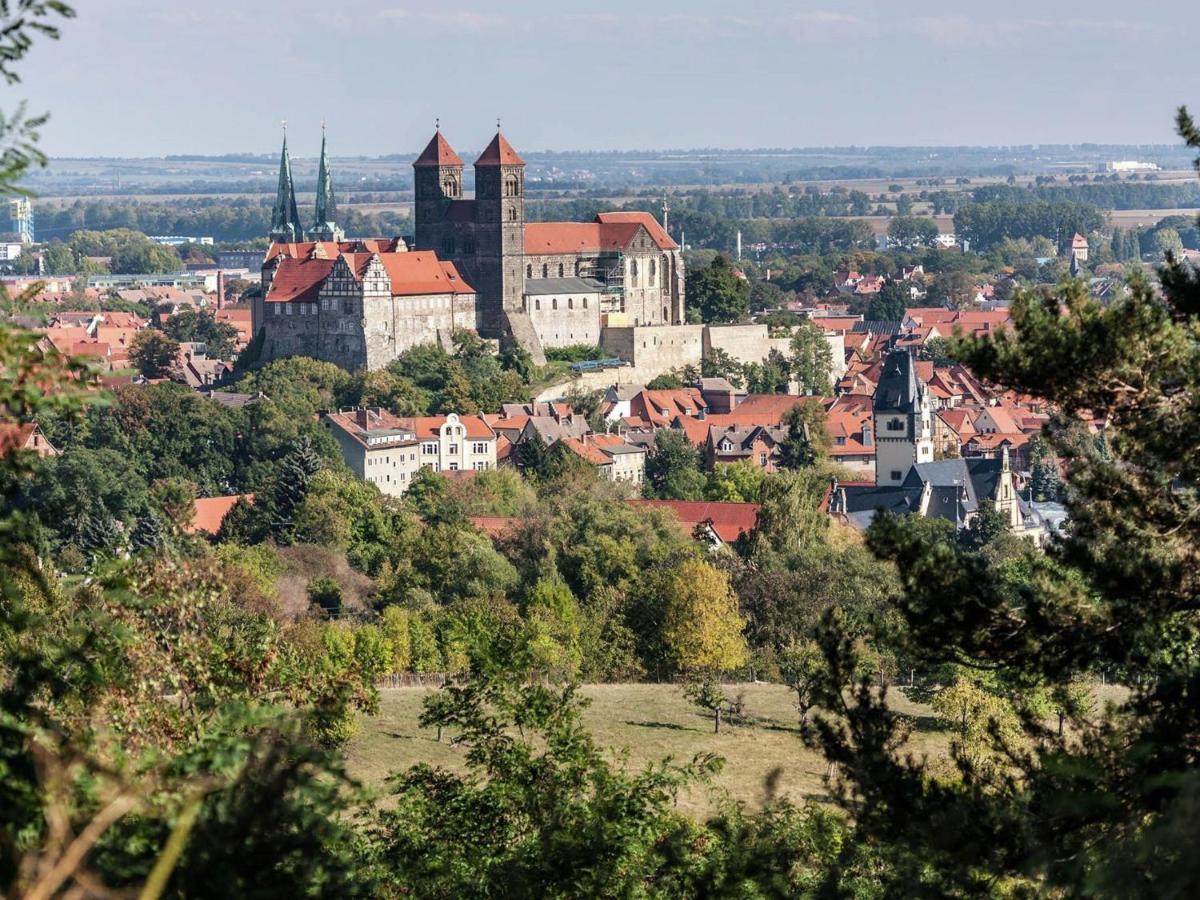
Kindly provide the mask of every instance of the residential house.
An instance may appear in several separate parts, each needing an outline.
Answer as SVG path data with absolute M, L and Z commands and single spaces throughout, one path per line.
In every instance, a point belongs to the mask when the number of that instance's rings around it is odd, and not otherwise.
M 645 478 L 645 463 L 647 452 L 644 448 L 626 442 L 620 435 L 588 433 L 578 437 L 563 438 L 554 445 L 575 454 L 597 468 L 601 475 L 609 481 L 642 484 Z

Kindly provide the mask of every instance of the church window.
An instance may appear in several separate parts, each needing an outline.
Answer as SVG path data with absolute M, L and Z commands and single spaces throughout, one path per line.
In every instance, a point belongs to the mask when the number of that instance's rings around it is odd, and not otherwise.
M 558 306 L 558 302 L 557 298 L 552 298 L 552 308 L 553 310 L 557 310 Z
M 526 268 L 526 278 L 532 279 L 533 275 L 533 268 L 532 264 L 528 264 Z
M 664 322 L 669 321 L 669 311 L 668 307 L 664 306 L 663 309 L 663 318 Z
M 549 277 L 548 273 L 549 273 L 548 265 L 543 263 L 541 271 L 541 276 L 543 279 Z
M 568 298 L 567 303 L 568 304 L 567 308 L 569 309 L 573 309 L 573 298 Z
M 507 197 L 515 197 L 519 196 L 519 180 L 515 175 L 511 175 L 506 178 L 504 195 Z
M 443 186 L 443 190 L 445 195 L 449 197 L 454 197 L 457 195 L 456 182 L 451 176 L 445 179 Z
M 649 262 L 648 281 L 648 285 L 652 287 L 655 286 L 656 272 L 656 263 L 652 258 Z
M 636 286 L 636 282 L 638 275 L 638 266 L 636 260 L 631 260 L 630 267 L 630 276 Z
M 563 279 L 564 275 L 564 265 L 561 263 L 559 263 L 558 268 L 558 277 Z
M 582 300 L 582 308 L 587 310 L 588 306 L 588 300 L 585 296 Z
M 509 221 L 513 222 L 517 221 L 517 211 L 515 207 L 511 207 L 509 210 Z
M 535 309 L 536 311 L 540 311 L 541 307 L 540 303 L 540 299 L 536 299 L 535 302 Z

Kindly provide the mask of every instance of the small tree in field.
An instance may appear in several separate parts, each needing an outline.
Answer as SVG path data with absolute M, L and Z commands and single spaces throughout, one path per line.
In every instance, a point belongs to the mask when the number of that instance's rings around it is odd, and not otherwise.
M 819 645 L 815 641 L 810 640 L 802 642 L 793 642 L 780 654 L 779 667 L 783 682 L 797 693 L 797 707 L 802 725 L 807 723 L 809 711 L 814 704 L 820 681 L 826 674 L 825 657 Z
M 731 700 L 712 676 L 706 676 L 689 684 L 684 689 L 685 697 L 697 706 L 712 713 L 714 722 L 714 734 L 720 734 L 723 716 L 740 716 L 744 710 L 744 699 L 740 696 Z

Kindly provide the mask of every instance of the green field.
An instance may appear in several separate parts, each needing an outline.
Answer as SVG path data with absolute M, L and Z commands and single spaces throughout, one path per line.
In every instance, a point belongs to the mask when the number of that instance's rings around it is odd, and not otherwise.
M 798 801 L 827 798 L 823 778 L 827 766 L 820 755 L 805 748 L 797 732 L 798 720 L 791 691 L 778 685 L 754 684 L 727 687 L 731 696 L 744 691 L 749 724 L 723 728 L 720 735 L 713 734 L 712 720 L 694 708 L 683 696 L 681 687 L 670 685 L 587 685 L 581 692 L 592 701 L 585 713 L 585 722 L 599 743 L 617 753 L 628 751 L 628 765 L 638 767 L 669 756 L 685 762 L 698 753 L 712 753 L 725 757 L 726 765 L 710 786 L 699 786 L 679 798 L 679 809 L 701 814 L 711 811 L 723 793 L 756 809 L 767 797 L 766 782 L 771 773 L 777 794 Z M 426 690 L 411 688 L 382 690 L 380 715 L 362 719 L 360 732 L 347 748 L 350 773 L 368 784 L 379 785 L 387 775 L 422 761 L 460 771 L 465 750 L 436 742 L 434 729 L 421 729 L 416 722 Z M 928 709 L 909 703 L 898 691 L 890 695 L 891 706 L 917 719 L 909 749 L 916 755 L 941 755 L 949 742 L 944 733 L 929 729 Z

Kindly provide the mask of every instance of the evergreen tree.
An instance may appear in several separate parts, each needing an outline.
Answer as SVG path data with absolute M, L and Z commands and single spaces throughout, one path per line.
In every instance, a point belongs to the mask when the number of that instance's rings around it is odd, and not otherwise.
M 833 361 L 832 348 L 819 327 L 811 323 L 805 323 L 797 328 L 791 340 L 791 374 L 797 383 L 801 393 L 820 395 L 828 395 L 833 392 L 832 377 Z
M 930 778 L 925 765 L 898 752 L 900 724 L 883 691 L 863 680 L 848 700 L 838 677 L 828 679 L 820 702 L 839 716 L 823 719 L 808 733 L 845 772 L 841 801 L 853 812 L 860 837 L 888 858 L 887 893 L 934 895 L 1190 896 L 1200 882 L 1194 844 L 1200 786 L 1200 710 L 1195 701 L 1200 683 L 1200 514 L 1200 276 L 1188 266 L 1171 265 L 1160 272 L 1162 292 L 1134 277 L 1127 295 L 1103 307 L 1078 283 L 1065 283 L 1054 296 L 1020 292 L 1013 303 L 1014 333 L 961 342 L 965 361 L 982 379 L 1042 398 L 1069 418 L 1092 416 L 1108 420 L 1107 456 L 1081 448 L 1065 428 L 1051 429 L 1047 440 L 1071 465 L 1066 504 L 1071 526 L 1044 554 L 1028 553 L 1013 567 L 964 548 L 951 549 L 920 520 L 879 516 L 868 534 L 872 550 L 897 565 L 903 586 L 894 607 L 900 620 L 892 636 L 918 669 L 954 662 L 1019 685 L 1041 685 L 1066 697 L 1083 670 L 1113 672 L 1129 693 L 1103 711 L 1084 716 L 1087 704 L 1061 704 L 1069 728 L 1057 729 L 1035 715 L 1014 722 L 989 713 L 979 732 L 993 756 L 984 766 L 962 741 L 954 744 L 955 777 Z M 831 619 L 821 639 L 831 672 L 846 672 L 854 663 L 852 644 Z M 1200 149 L 1200 132 L 1182 111 L 1179 128 L 1191 145 Z
M 296 513 L 307 496 L 313 478 L 323 466 L 322 460 L 313 447 L 310 439 L 305 435 L 294 442 L 291 449 L 280 464 L 271 498 L 270 513 L 273 517 L 271 529 L 276 538 L 284 543 L 289 543 L 296 538 L 294 531 Z
M 152 510 L 148 510 L 138 521 L 132 530 L 130 536 L 130 550 L 134 553 L 158 550 L 164 546 L 168 539 L 169 532 L 161 517 Z
M 788 428 L 788 436 L 779 446 L 779 467 L 786 469 L 796 469 L 814 466 L 826 457 L 827 437 L 825 430 L 825 414 L 821 404 L 812 401 L 798 403 L 784 416 L 784 423 Z

